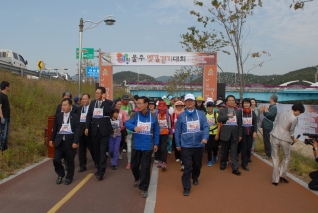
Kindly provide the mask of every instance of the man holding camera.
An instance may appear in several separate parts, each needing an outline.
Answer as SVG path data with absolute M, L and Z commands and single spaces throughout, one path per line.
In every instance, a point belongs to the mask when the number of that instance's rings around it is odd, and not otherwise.
M 314 190 L 318 190 L 318 170 L 316 171 L 312 171 L 314 172 L 309 173 L 309 175 L 312 180 L 308 185 L 309 189 Z M 314 139 L 312 143 L 311 143 L 313 147 L 313 151 L 316 162 L 318 162 L 318 143 L 316 139 Z

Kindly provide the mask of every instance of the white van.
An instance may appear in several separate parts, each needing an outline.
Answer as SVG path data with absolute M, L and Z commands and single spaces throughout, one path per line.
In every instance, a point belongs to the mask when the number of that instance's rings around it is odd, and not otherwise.
M 25 68 L 26 70 L 26 64 L 27 66 L 28 62 L 24 60 L 24 58 L 19 54 L 10 50 L 4 49 L 0 49 L 0 63 L 11 64 L 11 65 L 16 67 Z

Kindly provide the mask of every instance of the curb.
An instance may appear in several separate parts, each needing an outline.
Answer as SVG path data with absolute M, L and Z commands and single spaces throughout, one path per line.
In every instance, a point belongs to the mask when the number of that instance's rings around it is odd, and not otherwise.
M 290 173 L 287 172 L 287 176 L 305 188 L 309 191 L 311 191 L 313 193 L 318 196 L 318 191 L 311 190 L 308 188 L 308 184 L 298 178 Z M 259 155 L 255 153 L 253 155 L 267 164 L 272 167 L 273 167 L 272 163 L 264 159 Z
M 39 165 L 51 159 L 52 158 L 45 158 L 45 159 L 39 162 L 29 166 L 8 177 L 0 181 L 0 185 L 20 175 L 26 172 Z
M 148 191 L 148 195 L 145 206 L 144 213 L 154 213 L 156 201 L 157 186 L 158 182 L 158 169 L 156 164 L 154 163 L 153 163 L 151 175 L 151 178 Z

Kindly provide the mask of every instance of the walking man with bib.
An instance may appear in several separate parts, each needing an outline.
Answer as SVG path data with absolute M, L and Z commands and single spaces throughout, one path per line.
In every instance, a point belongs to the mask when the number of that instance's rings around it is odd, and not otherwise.
M 82 101 L 81 99 L 82 106 L 78 108 L 77 112 L 80 118 L 80 129 L 79 134 L 80 138 L 79 143 L 79 148 L 78 153 L 80 170 L 79 168 L 78 172 L 83 172 L 87 170 L 86 166 L 87 160 L 86 154 L 88 149 L 91 155 L 93 160 L 94 160 L 93 144 L 91 135 L 90 134 L 90 130 L 88 136 L 85 133 L 86 118 L 90 102 L 90 95 L 86 93 L 82 95 Z
M 148 189 L 150 181 L 150 174 L 151 156 L 153 152 L 157 152 L 158 148 L 160 129 L 156 115 L 152 114 L 148 108 L 149 100 L 147 97 L 143 96 L 137 98 L 137 106 L 140 111 L 133 113 L 130 117 L 130 119 L 126 121 L 125 125 L 128 130 L 133 131 L 132 141 L 131 148 L 132 146 L 131 157 L 131 169 L 135 179 L 134 186 L 137 187 L 139 181 L 139 189 L 142 190 L 142 197 L 147 199 L 148 195 Z
M 72 102 L 70 98 L 66 98 L 62 100 L 61 108 L 64 112 L 57 113 L 55 116 L 53 130 L 49 144 L 51 147 L 55 147 L 53 163 L 55 168 L 55 172 L 59 175 L 56 181 L 56 184 L 62 184 L 62 179 L 65 175 L 64 168 L 62 164 L 62 158 L 66 159 L 68 163 L 65 185 L 71 184 L 74 175 L 75 167 L 74 159 L 75 157 L 75 151 L 78 146 L 79 140 L 79 118 L 77 114 L 71 112 Z
M 219 112 L 218 122 L 222 122 L 222 127 L 220 131 L 220 139 L 223 143 L 222 144 L 220 167 L 221 170 L 225 170 L 227 164 L 228 156 L 229 148 L 230 152 L 232 167 L 232 173 L 236 175 L 240 175 L 241 173 L 238 169 L 238 155 L 237 151 L 238 145 L 242 138 L 242 117 L 241 110 L 235 109 L 235 97 L 232 95 L 228 95 L 226 99 L 227 107 L 223 109 Z
M 111 107 L 107 102 L 102 99 L 103 95 L 106 91 L 104 87 L 98 87 L 95 92 L 95 100 L 90 103 L 86 117 L 86 123 L 85 134 L 87 137 L 90 129 L 92 135 L 94 155 L 95 165 L 97 165 L 97 171 L 95 174 L 97 179 L 102 180 L 105 173 L 106 169 L 107 158 L 106 153 L 109 142 L 109 138 L 112 133 L 113 135 L 113 130 L 110 117 L 112 111 Z
M 205 115 L 202 111 L 195 109 L 195 98 L 193 94 L 187 94 L 185 97 L 185 103 L 186 107 L 185 112 L 181 113 L 178 117 L 177 122 L 175 128 L 175 141 L 177 150 L 181 151 L 181 159 L 184 166 L 184 171 L 182 177 L 182 184 L 184 189 L 183 194 L 184 196 L 188 196 L 190 192 L 191 186 L 191 175 L 193 180 L 193 185 L 198 185 L 199 181 L 198 181 L 202 164 L 203 152 L 203 147 L 207 142 L 209 138 L 209 132 L 210 128 Z

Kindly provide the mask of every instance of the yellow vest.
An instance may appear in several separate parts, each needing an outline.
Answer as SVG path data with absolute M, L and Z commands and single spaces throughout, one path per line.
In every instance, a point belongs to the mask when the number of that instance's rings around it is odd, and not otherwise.
M 210 127 L 210 135 L 216 135 L 217 133 L 218 122 L 217 124 L 218 113 L 214 113 L 211 114 L 207 113 L 206 116 L 208 122 Z M 216 118 L 214 118 L 214 114 L 216 115 Z

